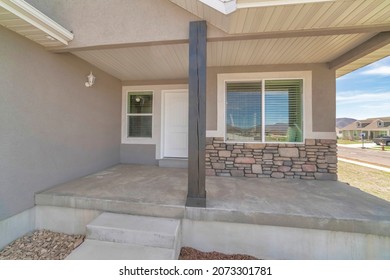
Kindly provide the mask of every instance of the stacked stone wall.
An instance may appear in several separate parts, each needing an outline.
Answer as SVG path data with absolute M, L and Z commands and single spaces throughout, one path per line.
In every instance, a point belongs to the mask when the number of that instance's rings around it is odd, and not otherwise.
M 211 176 L 222 176 L 245 177 L 301 179 L 333 180 L 337 180 L 337 153 L 336 140 L 314 139 L 306 139 L 305 144 L 237 143 L 226 143 L 223 138 L 207 138 L 206 147 L 206 175 Z

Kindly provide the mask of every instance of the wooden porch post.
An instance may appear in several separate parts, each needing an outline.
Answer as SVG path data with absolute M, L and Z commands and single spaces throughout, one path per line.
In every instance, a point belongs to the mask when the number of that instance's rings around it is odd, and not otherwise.
M 207 26 L 205 21 L 197 21 L 195 22 L 190 22 L 189 45 L 189 126 L 188 179 L 188 192 L 186 206 L 195 207 L 206 207 L 205 172 L 205 152 L 206 130 L 206 50 Z

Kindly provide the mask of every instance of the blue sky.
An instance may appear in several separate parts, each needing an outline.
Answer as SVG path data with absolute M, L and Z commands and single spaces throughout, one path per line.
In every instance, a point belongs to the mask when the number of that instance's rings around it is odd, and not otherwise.
M 337 95 L 336 93 L 337 107 L 336 114 L 338 118 L 343 117 L 349 117 L 357 119 L 363 119 L 373 117 L 379 117 L 390 116 L 390 56 L 381 60 L 362 68 L 341 77 L 337 79 Z

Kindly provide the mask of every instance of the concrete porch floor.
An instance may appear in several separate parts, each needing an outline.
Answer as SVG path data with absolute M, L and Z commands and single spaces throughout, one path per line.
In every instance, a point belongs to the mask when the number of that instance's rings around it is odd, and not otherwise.
M 101 211 L 160 217 L 179 218 L 194 220 L 252 224 L 349 232 L 390 236 L 390 203 L 351 187 L 341 182 L 270 179 L 207 177 L 206 183 L 207 197 L 207 208 L 185 208 L 187 189 L 187 169 L 179 169 L 137 165 L 118 165 L 103 171 L 60 185 L 36 195 L 36 204 L 40 205 L 97 210 Z

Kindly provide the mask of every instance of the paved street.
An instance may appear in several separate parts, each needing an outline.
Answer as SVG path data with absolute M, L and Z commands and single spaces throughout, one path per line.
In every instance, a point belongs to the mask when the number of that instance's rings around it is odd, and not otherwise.
M 370 149 L 362 149 L 361 147 L 357 147 L 351 148 L 339 145 L 338 148 L 338 156 L 344 158 L 374 164 L 383 166 L 388 167 L 390 168 L 390 152 L 379 151 Z

